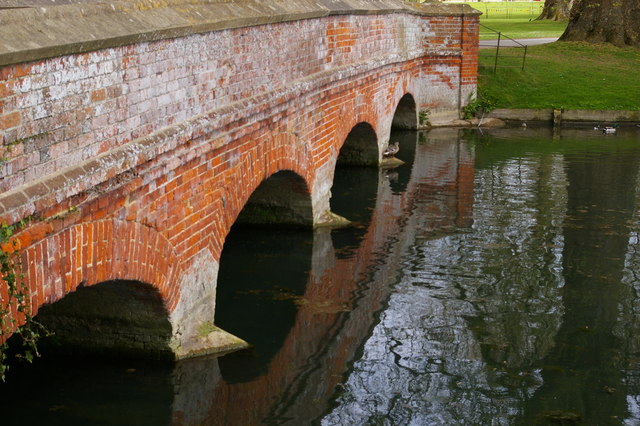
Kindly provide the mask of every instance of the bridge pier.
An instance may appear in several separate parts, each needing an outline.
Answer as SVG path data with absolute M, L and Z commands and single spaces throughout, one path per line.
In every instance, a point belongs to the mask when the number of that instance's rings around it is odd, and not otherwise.
M 175 358 L 179 359 L 211 353 L 217 353 L 231 351 L 250 347 L 247 342 L 215 326 L 214 322 L 217 280 L 219 264 L 208 252 L 201 252 L 183 277 L 181 287 L 181 296 L 175 309 L 171 314 L 170 319 L 173 329 L 170 345 Z

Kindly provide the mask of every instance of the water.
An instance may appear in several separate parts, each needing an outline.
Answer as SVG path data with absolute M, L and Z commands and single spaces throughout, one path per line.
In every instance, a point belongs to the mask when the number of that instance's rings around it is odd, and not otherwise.
M 0 386 L 3 425 L 54 424 L 64 425 L 263 424 L 505 425 L 510 424 L 640 424 L 640 193 L 639 189 L 640 131 L 622 128 L 615 136 L 590 130 L 564 129 L 560 132 L 533 128 L 460 133 L 452 130 L 396 133 L 405 165 L 387 172 L 363 168 L 337 170 L 331 209 L 355 221 L 354 228 L 317 232 L 234 229 L 225 244 L 219 278 L 217 324 L 254 344 L 251 350 L 223 356 L 186 360 L 175 365 L 134 361 L 113 362 L 45 357 L 28 366 L 14 365 L 7 383 Z

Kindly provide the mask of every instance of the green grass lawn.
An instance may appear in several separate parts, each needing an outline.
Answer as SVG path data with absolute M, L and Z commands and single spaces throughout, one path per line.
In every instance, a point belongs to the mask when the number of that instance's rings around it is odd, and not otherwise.
M 549 44 L 529 47 L 524 71 L 517 67 L 511 68 L 497 68 L 497 73 L 493 73 L 494 58 L 487 56 L 480 56 L 479 79 L 479 92 L 482 98 L 491 98 L 497 108 L 567 108 L 571 109 L 640 110 L 640 84 L 638 83 L 637 70 L 640 63 L 640 49 L 628 48 L 617 48 L 609 44 L 595 45 L 584 43 L 556 42 Z M 500 49 L 504 53 L 521 52 L 522 49 Z M 521 64 L 521 57 L 511 59 L 517 64 Z
M 537 38 L 558 37 L 563 33 L 567 23 L 566 21 L 536 21 L 542 10 L 544 2 L 499 2 L 485 3 L 475 2 L 467 4 L 484 13 L 480 18 L 480 23 L 485 26 L 502 33 L 511 38 Z M 493 39 L 497 38 L 496 33 L 490 31 L 483 27 L 480 32 L 480 36 L 481 40 Z
M 496 19 L 534 19 L 539 16 L 544 6 L 544 1 L 538 2 L 492 2 L 488 3 L 480 2 L 470 2 L 465 4 L 467 4 L 483 13 L 481 19 L 485 20 Z
M 480 37 L 481 40 L 497 39 L 497 31 L 513 39 L 524 38 L 542 38 L 559 37 L 564 31 L 567 25 L 567 21 L 555 21 L 543 20 L 539 21 L 524 19 L 501 19 L 481 20 Z

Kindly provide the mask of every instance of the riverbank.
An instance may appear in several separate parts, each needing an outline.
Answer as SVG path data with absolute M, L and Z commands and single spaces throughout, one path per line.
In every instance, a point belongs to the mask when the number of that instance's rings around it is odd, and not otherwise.
M 539 109 L 513 109 L 499 108 L 469 119 L 462 119 L 435 125 L 430 127 L 480 127 L 487 128 L 503 127 L 513 125 L 539 125 L 568 126 L 572 125 L 635 126 L 640 126 L 640 110 L 588 110 L 543 108 Z
M 634 125 L 640 123 L 640 111 L 636 110 L 581 110 L 569 109 L 565 110 L 561 109 L 545 108 L 547 109 L 496 109 L 486 114 L 486 118 L 500 119 L 506 122 L 549 122 L 558 125 L 565 123 L 571 123 L 575 124 L 584 123 L 597 123 L 623 125 Z
M 508 124 L 534 123 L 560 125 L 598 124 L 609 125 L 635 125 L 640 123 L 640 92 L 635 69 L 640 59 L 640 49 L 620 48 L 605 44 L 599 45 L 568 42 L 556 42 L 527 48 L 526 66 L 506 68 L 507 62 L 499 62 L 494 72 L 495 59 L 480 56 L 478 91 L 478 96 L 464 112 L 479 117 L 457 124 L 464 126 L 497 127 Z M 513 53 L 513 48 L 501 48 L 500 52 L 508 56 Z

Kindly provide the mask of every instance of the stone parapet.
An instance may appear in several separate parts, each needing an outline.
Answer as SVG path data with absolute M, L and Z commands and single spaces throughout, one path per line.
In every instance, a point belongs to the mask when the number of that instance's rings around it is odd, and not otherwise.
M 118 1 L 99 3 L 84 1 L 54 6 L 43 6 L 43 1 L 20 2 L 20 7 L 0 10 L 0 66 L 133 44 L 215 31 L 338 15 L 407 13 L 428 16 L 475 16 L 481 13 L 467 5 L 455 5 L 407 3 L 395 0 L 308 0 L 266 1 L 244 0 L 223 1 L 207 0 L 164 0 Z

